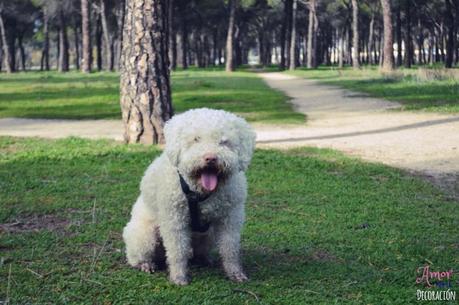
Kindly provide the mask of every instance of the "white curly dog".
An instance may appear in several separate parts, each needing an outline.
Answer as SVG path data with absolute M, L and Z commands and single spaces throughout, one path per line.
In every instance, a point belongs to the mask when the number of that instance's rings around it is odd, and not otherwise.
M 241 282 L 248 279 L 242 268 L 240 258 L 240 235 L 244 220 L 244 208 L 247 192 L 247 184 L 245 174 L 251 160 L 255 144 L 255 133 L 244 119 L 225 111 L 202 108 L 188 111 L 175 116 L 167 122 L 164 129 L 166 142 L 164 151 L 146 170 L 140 186 L 141 193 L 133 207 L 130 220 L 123 231 L 128 263 L 133 266 L 147 272 L 154 272 L 161 260 L 167 259 L 171 282 L 180 285 L 189 284 L 188 263 L 190 259 L 203 263 L 209 263 L 208 253 L 213 245 L 217 246 L 225 272 L 231 280 Z

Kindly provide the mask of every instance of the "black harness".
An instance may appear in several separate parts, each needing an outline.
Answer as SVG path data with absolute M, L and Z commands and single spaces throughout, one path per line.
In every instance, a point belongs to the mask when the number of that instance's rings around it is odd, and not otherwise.
M 210 226 L 210 222 L 201 223 L 200 216 L 200 210 L 198 204 L 203 201 L 207 199 L 211 194 L 202 195 L 191 190 L 189 186 L 184 179 L 180 173 L 178 173 L 180 180 L 181 189 L 185 195 L 188 202 L 188 206 L 190 215 L 190 227 L 193 232 L 198 232 L 202 233 L 207 232 Z

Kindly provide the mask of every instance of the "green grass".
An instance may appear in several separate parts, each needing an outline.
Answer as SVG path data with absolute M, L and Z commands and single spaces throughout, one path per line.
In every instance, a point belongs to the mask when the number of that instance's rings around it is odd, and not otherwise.
M 149 276 L 126 266 L 120 232 L 129 218 L 130 209 L 137 195 L 140 178 L 147 165 L 161 152 L 155 148 L 137 145 L 128 146 L 108 141 L 92 141 L 73 138 L 62 140 L 25 139 L 1 137 L 0 145 L 0 223 L 20 223 L 12 227 L 22 232 L 4 232 L 0 234 L 0 300 L 5 300 L 7 292 L 13 304 L 256 304 L 255 298 L 247 291 L 255 293 L 262 304 L 416 304 L 416 269 L 430 263 L 432 270 L 457 270 L 459 266 L 459 220 L 457 216 L 458 202 L 449 200 L 427 183 L 389 167 L 362 162 L 333 151 L 305 148 L 284 152 L 257 150 L 248 173 L 249 193 L 246 222 L 242 240 L 246 270 L 252 280 L 245 284 L 229 283 L 218 268 L 192 268 L 193 284 L 180 288 L 169 284 L 164 271 Z M 42 226 L 54 218 L 54 230 L 21 231 L 21 221 Z M 457 290 L 457 274 L 451 288 Z
M 286 72 L 301 77 L 316 79 L 323 83 L 338 86 L 355 91 L 367 93 L 371 96 L 382 98 L 392 101 L 396 101 L 403 104 L 402 110 L 418 110 L 447 113 L 459 113 L 459 78 L 454 78 L 438 80 L 434 79 L 424 78 L 420 72 L 415 69 L 401 69 L 390 75 L 383 75 L 375 67 L 354 71 L 350 68 L 339 70 L 335 68 L 323 67 L 318 68 L 320 69 L 312 70 L 299 69 L 293 72 Z
M 117 73 L 95 73 L 87 75 L 76 72 L 62 74 L 55 72 L 29 72 L 10 75 L 0 74 L 0 117 L 47 118 L 74 119 L 120 119 L 119 92 L 119 77 Z M 294 112 L 286 96 L 279 92 L 271 89 L 260 79 L 252 73 L 246 72 L 235 72 L 230 74 L 217 70 L 201 70 L 191 69 L 187 71 L 177 71 L 172 74 L 173 105 L 176 112 L 182 112 L 189 109 L 199 107 L 206 107 L 226 110 L 240 114 L 252 122 L 271 123 L 301 123 L 305 121 L 305 115 Z

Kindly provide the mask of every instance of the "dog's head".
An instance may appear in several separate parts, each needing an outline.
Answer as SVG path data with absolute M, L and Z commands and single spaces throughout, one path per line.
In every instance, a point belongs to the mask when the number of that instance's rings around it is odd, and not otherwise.
M 204 108 L 191 110 L 175 116 L 166 123 L 164 132 L 166 142 L 165 151 L 170 161 L 185 178 L 197 192 L 208 193 L 215 191 L 220 184 L 224 183 L 226 178 L 234 173 L 246 170 L 250 162 L 255 145 L 255 133 L 245 120 L 233 114 L 220 110 L 214 110 Z

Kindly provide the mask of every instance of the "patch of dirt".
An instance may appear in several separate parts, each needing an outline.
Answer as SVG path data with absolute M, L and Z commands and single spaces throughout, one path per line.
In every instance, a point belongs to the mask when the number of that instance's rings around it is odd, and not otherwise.
M 47 215 L 37 215 L 19 218 L 12 222 L 0 224 L 0 232 L 16 233 L 35 232 L 44 231 L 42 230 L 51 231 L 64 231 L 70 224 L 69 220 L 56 215 L 49 214 Z

